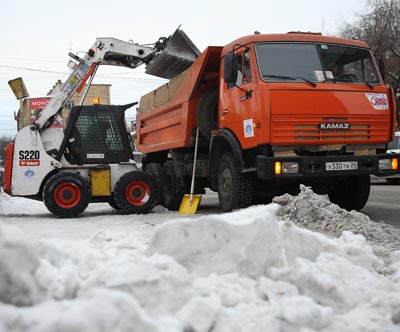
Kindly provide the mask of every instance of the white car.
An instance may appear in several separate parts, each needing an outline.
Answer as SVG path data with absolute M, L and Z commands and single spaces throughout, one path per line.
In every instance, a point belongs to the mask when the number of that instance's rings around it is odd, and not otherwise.
M 395 134 L 395 139 L 391 142 L 388 145 L 387 152 L 390 153 L 400 153 L 400 131 L 397 131 Z M 387 177 L 384 177 L 388 183 L 393 184 L 399 184 L 400 182 L 400 174 L 396 175 L 390 176 Z

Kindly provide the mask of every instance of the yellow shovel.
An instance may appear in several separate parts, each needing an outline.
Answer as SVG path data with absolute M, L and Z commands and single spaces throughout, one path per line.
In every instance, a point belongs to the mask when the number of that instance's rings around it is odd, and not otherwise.
M 183 198 L 179 209 L 179 213 L 182 214 L 195 214 L 200 203 L 202 195 L 198 194 L 194 195 L 195 175 L 197 156 L 198 145 L 199 133 L 199 129 L 197 126 L 196 135 L 195 146 L 193 166 L 192 177 L 191 183 L 190 194 L 186 194 Z

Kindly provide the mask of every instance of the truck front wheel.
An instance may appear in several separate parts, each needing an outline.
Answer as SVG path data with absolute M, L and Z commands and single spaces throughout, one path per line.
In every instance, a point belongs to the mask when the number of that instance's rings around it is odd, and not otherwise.
M 43 190 L 43 200 L 48 210 L 59 217 L 75 217 L 84 211 L 87 207 L 91 199 L 90 184 L 78 174 L 67 172 L 62 172 L 51 177 L 46 183 Z
M 328 195 L 330 201 L 349 211 L 354 210 L 358 211 L 362 209 L 368 201 L 370 190 L 370 175 L 360 175 L 358 176 L 351 176 L 347 177 L 344 181 L 339 182 L 334 188 Z
M 221 208 L 223 212 L 229 212 L 235 209 L 244 208 L 250 206 L 252 201 L 252 179 L 251 174 L 241 174 L 239 164 L 234 158 L 232 153 L 225 153 L 222 157 L 220 162 L 218 174 L 218 195 Z

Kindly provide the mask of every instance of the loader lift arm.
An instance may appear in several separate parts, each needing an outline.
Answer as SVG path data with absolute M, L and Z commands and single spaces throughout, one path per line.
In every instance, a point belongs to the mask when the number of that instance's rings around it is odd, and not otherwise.
M 69 56 L 77 62 L 70 61 L 73 71 L 65 82 L 43 110 L 38 118 L 31 126 L 31 130 L 41 130 L 47 127 L 51 122 L 51 118 L 60 112 L 76 91 L 80 92 L 89 78 L 93 79 L 97 69 L 101 65 L 123 66 L 133 69 L 143 64 L 149 63 L 153 58 L 156 53 L 164 49 L 169 38 L 161 37 L 155 44 L 149 45 L 140 45 L 135 43 L 122 41 L 115 38 L 97 38 L 96 41 L 82 59 L 73 53 L 69 53 Z M 86 94 L 80 102 L 82 103 Z

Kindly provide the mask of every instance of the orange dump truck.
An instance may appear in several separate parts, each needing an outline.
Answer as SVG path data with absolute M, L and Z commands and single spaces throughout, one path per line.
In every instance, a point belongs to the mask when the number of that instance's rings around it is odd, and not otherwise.
M 141 98 L 137 116 L 137 147 L 145 155 L 143 169 L 159 180 L 162 204 L 171 210 L 177 210 L 184 194 L 189 192 L 194 156 L 197 127 L 200 132 L 195 173 L 195 191 L 200 194 L 206 187 L 218 192 L 221 209 L 227 211 L 269 201 L 276 195 L 297 192 L 300 184 L 311 186 L 316 193 L 328 194 L 331 201 L 346 209 L 361 210 L 369 198 L 371 173 L 378 176 L 399 173 L 398 163 L 400 155 L 386 153 L 387 143 L 393 140 L 397 117 L 393 90 L 385 85 L 383 77 L 383 63 L 377 61 L 365 42 L 305 33 L 256 34 L 240 38 L 223 47 L 209 47 L 184 71 L 164 85 Z

